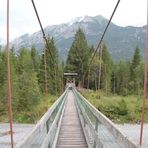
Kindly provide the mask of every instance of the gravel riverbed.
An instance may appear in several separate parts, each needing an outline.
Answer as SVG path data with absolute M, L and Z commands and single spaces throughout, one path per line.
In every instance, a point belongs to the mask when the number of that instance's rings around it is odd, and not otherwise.
M 119 125 L 118 123 L 117 127 L 125 134 L 131 139 L 137 143 L 139 143 L 139 137 L 140 129 L 140 125 L 136 124 L 125 124 L 121 125 L 121 124 Z M 35 125 L 33 124 L 13 124 L 14 140 L 14 144 L 15 144 L 21 141 L 32 129 Z M 11 148 L 10 143 L 9 125 L 8 123 L 0 123 L 0 148 Z M 144 125 L 143 140 L 143 144 L 142 148 L 148 148 L 148 124 L 146 124 Z
M 132 140 L 136 142 L 135 143 L 139 144 L 137 143 L 139 143 L 140 131 L 140 125 L 138 124 L 121 124 L 116 126 L 126 135 Z M 148 124 L 145 124 L 143 130 L 143 143 L 141 148 L 148 148 Z
M 31 131 L 34 126 L 34 124 L 13 124 L 14 140 L 14 144 L 15 144 L 19 142 Z M 10 139 L 9 128 L 9 124 L 7 123 L 0 123 L 0 148 L 11 148 L 10 143 Z

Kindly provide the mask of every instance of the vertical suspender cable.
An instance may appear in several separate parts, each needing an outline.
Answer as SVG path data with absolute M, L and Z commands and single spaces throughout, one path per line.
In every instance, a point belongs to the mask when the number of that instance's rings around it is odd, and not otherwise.
M 8 105 L 9 111 L 10 129 L 11 143 L 11 148 L 15 147 L 14 146 L 13 141 L 13 132 L 12 121 L 13 119 L 12 114 L 12 110 L 11 95 L 11 85 L 10 70 L 10 56 L 9 41 L 9 0 L 7 0 L 7 70 L 8 84 Z
M 148 70 L 148 0 L 147 1 L 147 30 L 146 45 L 146 59 L 144 77 L 144 91 L 143 104 L 142 108 L 141 121 L 140 136 L 140 140 L 139 144 L 142 145 L 143 133 L 144 118 L 144 114 L 146 101 L 147 95 L 147 78 L 148 74 L 147 76 Z
M 47 108 L 48 110 L 48 94 L 47 79 L 47 71 L 46 56 L 46 48 L 48 48 L 47 45 L 48 47 L 48 42 L 43 28 L 38 14 L 34 1 L 35 0 L 31 0 L 32 2 L 33 7 L 35 11 L 39 24 L 43 35 L 43 39 L 45 40 L 46 46 L 45 48 L 44 46 L 44 63 L 45 77 L 45 95 Z M 49 50 L 51 58 L 52 58 L 52 55 L 50 50 Z

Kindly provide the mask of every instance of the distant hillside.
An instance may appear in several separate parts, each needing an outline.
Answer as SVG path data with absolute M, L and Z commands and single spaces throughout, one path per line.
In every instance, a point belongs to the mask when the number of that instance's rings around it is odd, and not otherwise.
M 100 15 L 98 16 L 92 17 L 88 16 L 75 18 L 74 20 L 68 23 L 59 25 L 47 26 L 45 29 L 46 34 L 55 38 L 55 42 L 57 47 L 59 51 L 59 56 L 60 60 L 64 59 L 65 60 L 67 56 L 69 48 L 70 47 L 73 40 L 74 35 L 79 26 L 80 27 L 84 30 L 89 44 L 92 45 L 92 43 L 95 47 L 99 40 L 101 33 L 103 32 L 106 25 L 108 21 L 107 19 Z M 141 49 L 141 53 L 143 57 L 145 54 L 146 30 L 146 26 L 140 27 L 135 27 L 131 26 L 125 27 L 121 27 L 111 23 L 106 34 L 104 39 L 110 52 L 110 53 L 115 60 L 125 59 L 129 59 L 133 54 L 135 48 L 137 45 Z M 27 47 L 30 48 L 33 44 L 40 51 L 42 51 L 43 47 L 43 41 L 41 31 L 39 31 L 35 33 L 30 35 L 28 34 L 23 35 L 13 41 L 12 44 L 15 48 L 17 50 L 23 47 Z

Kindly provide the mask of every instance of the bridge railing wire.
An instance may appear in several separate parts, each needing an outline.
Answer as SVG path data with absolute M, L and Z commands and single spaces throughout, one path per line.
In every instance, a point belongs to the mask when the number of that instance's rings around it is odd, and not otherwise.
M 53 145 L 55 145 L 56 140 L 58 133 L 60 125 L 60 124 L 64 110 L 64 108 L 67 96 L 67 91 L 65 91 L 60 97 L 51 107 L 44 115 L 33 129 L 21 142 L 16 145 L 16 148 L 42 148 L 53 147 Z
M 80 119 L 85 135 L 89 147 L 102 148 L 136 148 L 139 146 L 136 144 L 132 141 L 117 128 L 115 124 L 111 121 L 104 115 L 90 104 L 80 93 L 79 94 L 75 88 L 73 89 L 74 95 L 75 93 L 77 107 Z

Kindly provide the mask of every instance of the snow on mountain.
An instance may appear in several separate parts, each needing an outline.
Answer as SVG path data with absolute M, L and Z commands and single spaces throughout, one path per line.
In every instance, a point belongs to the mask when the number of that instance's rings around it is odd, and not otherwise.
M 77 22 L 81 22 L 84 18 L 86 16 L 80 16 L 82 17 L 77 17 L 69 21 L 67 24 L 70 26 Z

